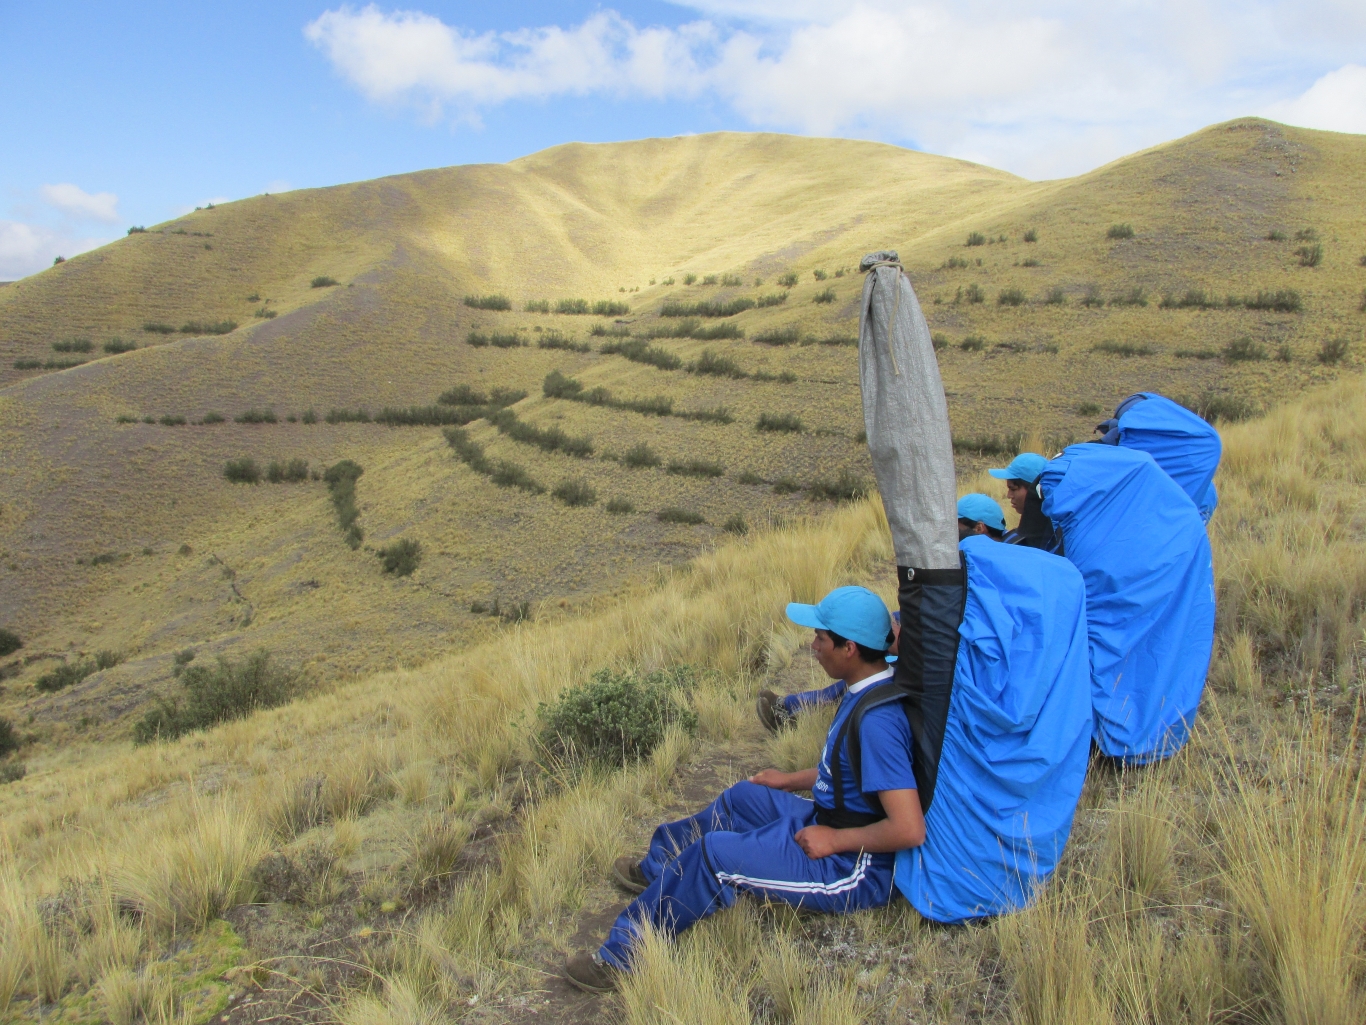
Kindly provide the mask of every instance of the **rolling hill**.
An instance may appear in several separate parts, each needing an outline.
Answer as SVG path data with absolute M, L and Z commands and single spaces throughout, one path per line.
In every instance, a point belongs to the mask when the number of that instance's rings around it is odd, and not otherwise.
M 819 510 L 867 480 L 854 348 L 862 253 L 897 248 L 936 335 L 964 472 L 983 467 L 1024 438 L 1039 446 L 1086 438 L 1100 410 L 1140 387 L 1164 391 L 1225 419 L 1245 415 L 1354 366 L 1361 350 L 1366 282 L 1366 140 L 1242 119 L 1127 158 L 1075 179 L 1032 183 L 986 167 L 871 143 L 734 133 L 606 145 L 565 145 L 506 164 L 458 167 L 222 204 L 140 232 L 0 290 L 0 624 L 26 641 L 7 661 L 0 711 L 55 742 L 76 732 L 111 739 L 172 679 L 175 652 L 238 653 L 265 646 L 321 682 L 421 662 L 489 635 L 525 613 L 546 618 L 620 592 L 647 573 L 669 573 L 733 530 Z M 355 486 L 363 544 L 348 546 L 320 471 L 346 458 L 364 468 Z M 59 661 L 101 650 L 124 660 L 54 694 L 30 686 Z M 291 483 L 230 484 L 224 465 L 306 460 L 309 478 Z M 403 539 L 421 544 L 421 565 L 408 577 L 386 573 L 375 552 Z M 462 386 L 487 401 L 498 388 L 527 394 L 500 414 L 442 394 Z M 482 455 L 463 462 L 432 420 L 459 422 Z M 489 475 L 511 462 L 528 486 L 502 486 Z M 487 296 L 506 297 L 509 309 L 478 308 Z M 544 394 L 552 371 L 573 382 Z

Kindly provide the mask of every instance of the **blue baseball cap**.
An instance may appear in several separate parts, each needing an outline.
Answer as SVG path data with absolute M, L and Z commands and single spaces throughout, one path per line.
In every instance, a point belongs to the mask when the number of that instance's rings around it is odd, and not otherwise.
M 982 493 L 971 493 L 961 497 L 957 504 L 957 515 L 961 519 L 984 523 L 989 527 L 999 531 L 1005 531 L 1005 521 L 1001 508 L 995 500 Z
M 994 468 L 987 471 L 994 478 L 1006 480 L 1017 479 L 1032 483 L 1043 471 L 1048 461 L 1044 456 L 1033 453 L 1021 453 L 1005 468 Z
M 793 622 L 802 626 L 830 631 L 876 651 L 886 651 L 891 630 L 891 618 L 883 600 L 867 588 L 859 586 L 844 586 L 831 591 L 817 605 L 789 603 L 786 608 L 787 617 Z

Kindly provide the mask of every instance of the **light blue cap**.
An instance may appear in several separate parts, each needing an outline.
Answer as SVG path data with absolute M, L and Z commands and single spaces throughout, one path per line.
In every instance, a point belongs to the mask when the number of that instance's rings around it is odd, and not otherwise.
M 816 605 L 789 603 L 786 608 L 786 614 L 791 621 L 799 625 L 832 632 L 877 651 L 886 650 L 891 629 L 891 618 L 882 599 L 868 589 L 860 586 L 844 586 L 831 591 Z
M 1002 469 L 996 468 L 987 470 L 992 477 L 1005 480 L 1017 479 L 1032 483 L 1043 471 L 1048 461 L 1044 456 L 1033 453 L 1021 453 L 1014 458 L 1008 467 Z
M 999 531 L 1005 531 L 1005 521 L 1001 508 L 995 500 L 982 493 L 971 493 L 961 497 L 957 504 L 957 516 L 961 519 L 984 523 L 989 527 Z

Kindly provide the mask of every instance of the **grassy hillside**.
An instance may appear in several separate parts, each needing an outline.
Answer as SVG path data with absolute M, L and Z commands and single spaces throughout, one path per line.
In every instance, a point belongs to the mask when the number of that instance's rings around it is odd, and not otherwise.
M 1212 522 L 1221 614 L 1211 684 L 1192 743 L 1168 764 L 1120 776 L 1092 774 L 1063 870 L 1029 913 L 964 929 L 928 928 L 900 905 L 839 920 L 781 915 L 743 902 L 669 948 L 651 947 L 621 1000 L 578 996 L 552 977 L 563 952 L 590 940 L 621 904 L 604 879 L 612 857 L 642 845 L 653 822 L 765 763 L 794 764 L 812 756 L 819 722 L 767 742 L 752 714 L 759 685 L 800 687 L 815 671 L 781 608 L 845 582 L 865 581 L 887 593 L 892 583 L 886 522 L 872 500 L 734 542 L 595 611 L 529 624 L 421 668 L 365 678 L 173 743 L 31 746 L 28 776 L 0 789 L 0 1005 L 20 1020 L 99 1021 L 175 1020 L 392 1022 L 594 1020 L 619 1012 L 628 1022 L 1053 1022 L 1360 1021 L 1365 997 L 1358 967 L 1365 916 L 1359 895 L 1366 824 L 1362 785 L 1360 679 L 1366 552 L 1357 525 L 1366 509 L 1366 384 L 1356 374 L 1225 433 L 1220 510 Z M 672 731 L 644 762 L 613 771 L 552 758 L 534 742 L 535 707 L 602 667 L 639 671 L 693 666 L 686 701 L 699 720 L 696 738 Z
M 1243 415 L 1357 365 L 1362 345 L 1366 234 L 1361 138 L 1244 121 L 1218 126 L 1068 181 L 1034 183 L 965 163 L 868 143 L 735 134 L 553 149 L 506 165 L 460 167 L 225 204 L 140 232 L 0 291 L 0 624 L 26 642 L 0 665 L 7 678 L 0 710 L 52 744 L 122 737 L 156 692 L 175 693 L 174 654 L 235 654 L 265 646 L 318 682 L 417 663 L 494 634 L 511 615 L 558 616 L 686 561 L 735 531 L 822 508 L 868 479 L 852 346 L 856 327 L 860 255 L 875 248 L 898 248 L 935 332 L 964 472 L 976 471 L 1026 435 L 1042 446 L 1087 436 L 1101 409 L 1137 388 L 1156 388 L 1228 418 Z M 437 427 L 327 421 L 329 411 L 427 408 L 454 386 L 527 392 L 510 410 L 517 422 L 592 443 L 546 451 L 477 417 L 464 429 L 485 462 L 463 463 Z M 344 458 L 365 468 L 354 489 L 364 543 L 349 548 L 324 482 L 229 484 L 223 466 L 246 456 L 260 463 L 305 459 L 312 475 Z M 106 650 L 125 660 L 55 694 L 33 690 L 39 676 Z M 420 543 L 422 562 L 409 577 L 385 573 L 375 551 L 403 539 Z M 768 299 L 731 316 L 664 317 L 664 306 Z M 543 394 L 552 371 L 570 377 L 596 404 Z M 510 461 L 543 492 L 501 486 L 488 475 Z M 626 304 L 628 312 L 556 314 L 560 301 Z M 1256 297 L 1290 292 L 1299 311 L 1262 308 Z M 505 295 L 510 310 L 471 308 L 464 299 Z M 551 493 L 566 483 L 592 503 L 570 507 Z M 1319 264 L 1302 267 L 1295 250 L 1318 248 Z M 705 522 L 659 521 L 668 509 Z M 1132 238 L 1108 238 L 1116 224 L 1131 225 Z M 267 410 L 278 422 L 234 422 Z M 759 431 L 760 420 L 800 430 Z

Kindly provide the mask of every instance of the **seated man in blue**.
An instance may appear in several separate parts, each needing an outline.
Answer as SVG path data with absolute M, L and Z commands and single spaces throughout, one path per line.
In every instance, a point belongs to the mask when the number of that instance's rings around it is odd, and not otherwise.
M 892 895 L 896 852 L 921 845 L 925 839 L 925 825 L 912 766 L 912 739 L 907 716 L 885 658 L 891 619 L 882 600 L 864 587 L 841 587 L 829 593 L 818 605 L 788 604 L 787 614 L 794 623 L 815 629 L 812 651 L 825 672 L 848 686 L 829 731 L 818 766 L 789 774 L 770 768 L 730 787 L 697 815 L 657 827 L 644 860 L 617 858 L 612 875 L 623 888 L 639 894 L 615 921 L 604 944 L 595 952 L 582 951 L 566 961 L 567 981 L 588 992 L 615 990 L 621 972 L 631 970 L 632 947 L 645 921 L 671 937 L 734 901 L 742 892 L 812 910 L 836 913 L 885 906 Z M 795 795 L 810 789 L 813 800 Z
M 824 688 L 785 695 L 780 695 L 769 689 L 761 690 L 757 698 L 756 711 L 765 728 L 774 733 L 791 724 L 802 709 L 839 701 L 845 691 L 845 683 L 841 680 Z M 958 498 L 957 507 L 959 540 L 980 534 L 997 541 L 1005 540 L 1005 521 L 999 503 L 983 493 L 971 493 Z M 898 651 L 899 631 L 899 612 L 893 614 L 893 633 L 890 639 L 889 655 L 896 656 Z

